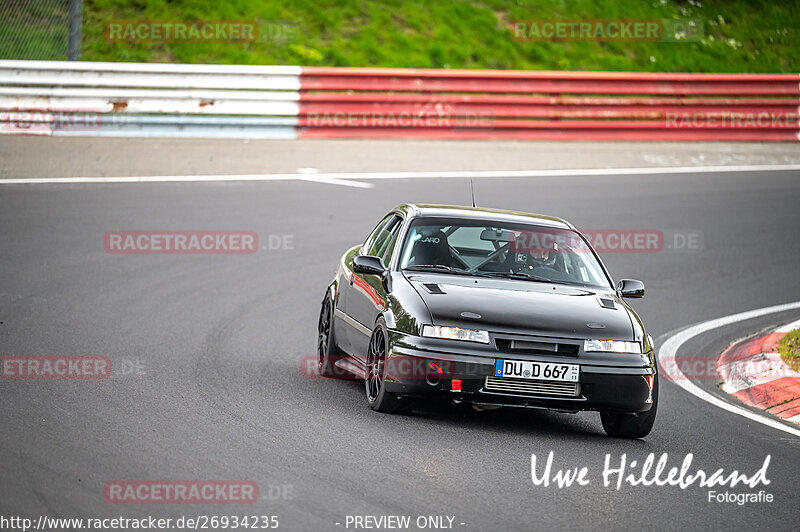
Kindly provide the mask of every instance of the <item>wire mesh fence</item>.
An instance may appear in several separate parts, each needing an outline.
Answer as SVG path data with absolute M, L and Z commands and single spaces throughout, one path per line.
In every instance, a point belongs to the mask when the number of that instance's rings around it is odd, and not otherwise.
M 82 13 L 82 0 L 0 0 L 0 59 L 43 60 L 78 60 L 80 56 Z

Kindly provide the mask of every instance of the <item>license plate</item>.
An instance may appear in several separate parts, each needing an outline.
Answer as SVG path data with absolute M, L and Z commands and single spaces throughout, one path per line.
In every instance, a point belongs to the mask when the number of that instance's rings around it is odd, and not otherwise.
M 546 363 L 513 360 L 497 359 L 495 369 L 495 376 L 536 380 L 562 381 L 567 382 L 578 382 L 579 378 L 579 365 L 572 364 Z

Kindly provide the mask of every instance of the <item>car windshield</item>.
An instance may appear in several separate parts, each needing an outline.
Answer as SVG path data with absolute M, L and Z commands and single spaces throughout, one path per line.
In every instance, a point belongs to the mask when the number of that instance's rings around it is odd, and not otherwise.
M 609 282 L 595 255 L 577 231 L 536 225 L 500 223 L 495 221 L 463 220 L 419 219 L 412 224 L 404 243 L 400 265 L 402 269 L 412 271 L 433 271 L 464 275 L 500 277 L 561 284 L 589 285 L 609 288 Z

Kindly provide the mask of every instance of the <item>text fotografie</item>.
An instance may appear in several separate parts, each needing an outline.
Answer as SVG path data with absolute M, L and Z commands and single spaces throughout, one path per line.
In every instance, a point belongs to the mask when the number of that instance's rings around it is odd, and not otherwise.
M 664 452 L 656 462 L 655 453 L 650 453 L 644 461 L 640 463 L 636 460 L 628 462 L 626 454 L 622 454 L 613 464 L 611 455 L 606 453 L 602 476 L 604 487 L 614 486 L 619 491 L 624 483 L 633 486 L 676 486 L 683 490 L 694 485 L 701 487 L 727 486 L 732 487 L 741 484 L 754 488 L 761 484 L 765 486 L 771 483 L 766 477 L 771 455 L 766 455 L 762 467 L 749 476 L 736 470 L 727 473 L 722 467 L 710 474 L 701 469 L 692 470 L 693 453 L 687 454 L 679 467 L 672 467 L 668 470 L 668 454 Z M 547 487 L 552 484 L 560 489 L 575 485 L 584 486 L 591 484 L 589 467 L 575 467 L 553 471 L 553 462 L 554 454 L 552 450 L 548 456 L 541 475 L 537 470 L 537 454 L 531 454 L 531 478 L 534 485 Z

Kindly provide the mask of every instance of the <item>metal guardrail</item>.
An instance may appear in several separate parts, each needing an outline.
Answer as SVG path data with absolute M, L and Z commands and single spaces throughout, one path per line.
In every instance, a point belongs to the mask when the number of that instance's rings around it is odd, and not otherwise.
M 301 68 L 291 66 L 238 66 L 108 63 L 70 63 L 43 61 L 0 61 L 0 132 L 72 136 L 251 138 L 291 139 L 296 137 Z
M 58 135 L 227 137 L 242 138 L 374 138 L 391 137 L 434 138 L 585 140 L 695 140 L 799 141 L 800 74 L 697 74 L 330 68 L 289 66 L 248 66 L 0 61 L 0 133 L 32 133 Z M 69 116 L 76 113 L 93 113 L 94 118 L 77 124 Z
M 797 141 L 800 98 L 800 74 L 701 74 L 667 73 L 511 71 L 334 68 L 304 67 L 301 77 L 299 135 L 305 137 L 387 137 L 535 139 L 554 140 Z

